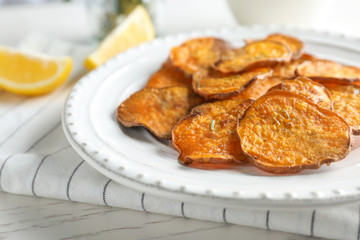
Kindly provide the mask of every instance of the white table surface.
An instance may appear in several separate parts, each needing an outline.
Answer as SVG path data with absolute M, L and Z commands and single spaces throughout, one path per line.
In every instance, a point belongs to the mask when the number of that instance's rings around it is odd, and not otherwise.
M 130 239 L 266 239 L 311 239 L 310 237 L 233 225 L 194 220 L 117 208 L 112 208 L 66 201 L 15 195 L 0 192 L 0 239 Z M 78 3 L 72 4 L 60 4 L 38 5 L 29 7 L 18 5 L 0 7 L 0 44 L 16 46 L 27 34 L 36 32 L 77 42 L 89 42 L 90 34 L 87 27 L 86 11 L 82 5 Z M 216 27 L 231 27 L 237 24 L 223 0 L 172 0 L 171 4 L 167 0 L 167 32 L 172 33 L 188 30 L 198 30 L 209 26 Z M 360 22 L 359 15 L 342 13 L 344 6 L 334 6 L 334 9 L 342 9 L 333 13 L 336 18 L 332 23 L 325 26 L 328 30 L 339 31 L 343 30 L 344 33 L 360 36 L 360 29 L 356 23 Z M 178 10 L 182 6 L 188 6 L 187 19 L 195 18 L 199 21 L 186 28 L 178 20 L 181 16 Z M 206 9 L 199 10 L 206 1 Z M 348 0 L 340 2 L 350 2 L 354 4 L 354 0 Z M 208 16 L 212 16 L 209 20 Z

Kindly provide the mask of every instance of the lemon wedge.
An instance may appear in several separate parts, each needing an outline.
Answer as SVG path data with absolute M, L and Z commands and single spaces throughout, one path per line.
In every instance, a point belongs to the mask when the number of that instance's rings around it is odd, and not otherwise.
M 66 81 L 72 67 L 72 61 L 70 57 L 54 57 L 43 54 L 14 49 L 9 47 L 0 46 L 0 88 L 13 93 L 27 95 L 38 95 L 47 93 L 53 90 Z
M 129 15 L 125 20 L 121 23 L 103 40 L 95 51 L 88 56 L 84 63 L 85 66 L 89 69 L 93 69 L 102 64 L 117 54 L 127 49 L 135 46 L 141 43 L 154 39 L 155 35 L 154 27 L 150 18 L 146 10 L 142 5 L 138 5 Z

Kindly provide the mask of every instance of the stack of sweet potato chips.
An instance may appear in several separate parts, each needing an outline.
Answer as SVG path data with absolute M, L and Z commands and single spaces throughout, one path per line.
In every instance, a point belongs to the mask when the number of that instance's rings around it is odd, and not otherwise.
M 152 75 L 143 89 L 133 94 L 118 107 L 116 115 L 119 122 L 125 127 L 140 126 L 147 128 L 158 138 L 172 140 L 173 146 L 180 152 L 179 160 L 181 164 L 204 169 L 220 169 L 250 164 L 267 172 L 279 174 L 295 173 L 305 169 L 319 168 L 323 164 L 341 160 L 348 154 L 352 146 L 353 134 L 360 133 L 360 85 L 360 68 L 346 66 L 327 60 L 319 59 L 304 52 L 304 43 L 293 37 L 281 34 L 273 34 L 261 40 L 245 40 L 246 44 L 241 48 L 235 48 L 224 40 L 212 37 L 191 39 L 172 49 L 169 57 L 159 70 Z

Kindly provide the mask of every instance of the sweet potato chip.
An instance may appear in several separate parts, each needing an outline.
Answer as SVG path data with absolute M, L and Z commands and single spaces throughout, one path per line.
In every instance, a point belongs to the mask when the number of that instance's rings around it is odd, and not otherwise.
M 333 82 L 343 83 L 350 82 L 350 83 L 355 82 L 360 82 L 360 68 L 355 67 L 351 66 L 346 66 L 333 62 L 333 61 L 317 59 L 312 61 L 307 61 L 299 65 L 296 71 L 297 75 L 308 77 L 316 81 Z
M 308 54 L 304 54 L 298 59 L 290 61 L 292 62 L 286 63 L 279 63 L 272 67 L 273 71 L 273 75 L 272 76 L 281 78 L 286 79 L 291 79 L 296 77 L 296 70 L 298 66 L 302 63 L 307 60 L 311 60 L 315 59 L 314 57 Z
M 279 84 L 282 82 L 282 79 L 275 77 L 270 77 L 268 78 L 255 80 L 253 83 L 242 92 L 238 95 L 237 95 L 231 98 L 234 99 L 256 99 L 267 93 L 267 92 L 270 88 Z
M 272 34 L 267 37 L 266 40 L 270 40 L 282 43 L 288 46 L 290 49 L 292 53 L 292 59 L 296 59 L 300 58 L 304 51 L 304 46 L 303 42 L 298 39 L 287 35 L 276 33 L 277 34 Z
M 225 51 L 221 56 L 220 60 L 215 65 L 215 69 L 221 72 L 227 73 L 232 72 L 242 72 L 250 70 L 256 68 L 273 66 L 275 64 L 281 62 L 289 62 L 291 59 L 291 50 L 285 45 L 281 43 L 267 40 L 263 40 L 261 41 L 255 41 L 250 43 L 246 45 L 242 48 Z
M 170 57 L 173 65 L 178 67 L 190 74 L 194 73 L 201 69 L 207 69 L 213 66 L 215 62 L 219 60 L 221 53 L 227 49 L 231 49 L 230 44 L 223 40 L 215 38 L 207 37 L 209 38 L 202 38 L 192 39 L 185 42 L 181 46 L 175 47 L 171 50 Z
M 241 148 L 255 166 L 265 171 L 273 173 L 293 173 L 301 171 L 303 169 L 313 169 L 318 168 L 323 164 L 341 160 L 347 155 L 350 150 L 352 139 L 351 129 L 347 122 L 340 116 L 336 113 L 326 109 L 321 108 L 300 95 L 286 91 L 275 91 L 267 94 L 256 100 L 254 104 L 249 107 L 238 123 L 237 132 L 240 138 Z
M 298 39 L 294 37 L 291 36 L 278 33 L 274 33 L 276 34 L 272 34 L 265 38 L 265 40 L 276 41 L 274 42 L 279 42 L 287 46 L 291 51 L 293 60 L 297 59 L 301 57 L 304 51 L 304 43 Z M 252 39 L 245 39 L 245 43 L 248 44 L 249 44 L 258 40 Z
M 119 122 L 125 127 L 142 126 L 146 128 L 159 138 L 167 139 L 171 139 L 171 130 L 176 123 L 194 107 L 200 104 L 203 100 L 192 91 L 191 89 L 183 87 L 171 87 L 169 88 L 163 88 L 159 89 L 153 88 L 145 88 L 133 94 L 118 107 L 116 116 Z
M 172 132 L 172 138 L 174 147 L 180 152 L 179 161 L 181 164 L 193 166 L 206 165 L 215 165 L 219 168 L 237 163 L 245 162 L 246 160 L 241 150 L 240 145 L 236 131 L 237 120 L 242 115 L 245 110 L 254 100 L 225 100 L 203 104 L 193 109 L 190 114 L 177 123 Z
M 285 80 L 280 84 L 269 89 L 269 92 L 280 90 L 288 91 L 296 93 L 302 95 L 312 102 L 323 108 L 332 110 L 332 102 L 330 93 L 327 88 L 325 88 L 322 84 L 315 82 L 308 78 L 303 77 L 299 77 L 293 80 Z
M 233 96 L 237 95 L 246 89 L 251 83 L 257 79 L 263 79 L 267 77 L 271 76 L 272 70 L 271 68 L 259 68 L 251 71 L 240 74 L 226 74 L 213 70 L 201 70 L 194 74 L 193 77 L 192 87 L 195 92 L 207 99 L 224 99 Z
M 186 87 L 191 87 L 191 85 L 192 77 L 180 69 L 172 65 L 170 61 L 166 61 L 158 71 L 151 75 L 145 87 L 160 88 L 179 86 Z
M 344 117 L 348 124 L 352 127 L 353 133 L 357 135 L 360 134 L 360 86 L 349 85 L 341 84 L 326 84 L 325 86 L 328 88 L 331 94 L 331 98 L 333 99 L 333 111 L 337 112 L 340 116 Z

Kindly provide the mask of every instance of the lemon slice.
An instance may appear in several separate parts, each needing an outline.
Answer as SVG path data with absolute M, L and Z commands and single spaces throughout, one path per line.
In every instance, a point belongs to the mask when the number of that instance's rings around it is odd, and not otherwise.
M 70 57 L 54 57 L 42 54 L 29 52 L 8 47 L 0 46 L 0 87 L 10 92 L 25 95 L 40 95 L 52 91 L 60 85 L 67 79 L 72 67 L 72 61 Z
M 150 18 L 146 10 L 142 5 L 138 5 L 122 23 L 120 24 L 104 39 L 96 50 L 88 56 L 84 63 L 85 66 L 89 69 L 93 69 L 102 64 L 112 57 L 121 52 L 127 49 L 135 46 L 141 43 L 154 39 L 155 35 L 154 27 Z

